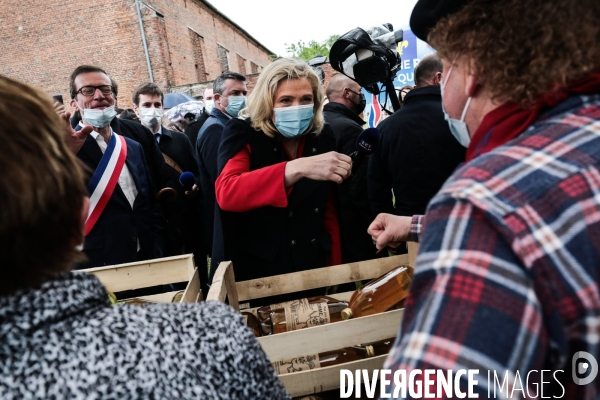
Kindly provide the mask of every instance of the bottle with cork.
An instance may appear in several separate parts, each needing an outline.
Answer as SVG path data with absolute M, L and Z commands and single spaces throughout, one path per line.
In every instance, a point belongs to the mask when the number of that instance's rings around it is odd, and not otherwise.
M 413 268 L 409 266 L 399 266 L 381 277 L 368 283 L 355 291 L 350 300 L 348 307 L 341 311 L 341 318 L 344 320 L 370 315 L 387 311 L 394 308 L 405 299 L 408 294 L 411 282 L 413 272 Z

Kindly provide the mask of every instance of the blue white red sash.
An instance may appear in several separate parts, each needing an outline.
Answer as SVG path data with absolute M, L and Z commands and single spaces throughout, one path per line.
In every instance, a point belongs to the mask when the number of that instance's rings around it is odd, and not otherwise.
M 102 213 L 105 207 L 113 193 L 124 165 L 127 154 L 127 147 L 125 139 L 117 134 L 113 131 L 107 148 L 100 162 L 90 180 L 87 186 L 88 192 L 90 195 L 90 206 L 85 224 L 85 237 L 89 234 Z

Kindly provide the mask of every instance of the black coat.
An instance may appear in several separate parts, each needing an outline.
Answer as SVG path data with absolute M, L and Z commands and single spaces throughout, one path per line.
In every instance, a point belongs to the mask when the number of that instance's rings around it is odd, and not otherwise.
M 204 108 L 200 115 L 189 123 L 184 132 L 187 136 L 192 144 L 195 145 L 197 140 L 198 135 L 200 130 L 208 118 L 210 114 L 209 115 Z
M 164 205 L 165 213 L 167 219 L 166 256 L 181 254 L 180 250 L 183 246 L 185 253 L 194 253 L 198 265 L 205 265 L 205 253 L 203 256 L 200 250 L 202 229 L 201 212 L 201 193 L 194 197 L 185 196 L 185 191 L 179 180 L 181 173 L 167 164 L 167 186 L 175 189 L 178 193 L 177 200 Z M 200 188 L 200 176 L 194 149 L 187 136 L 180 132 L 169 130 L 163 127 L 159 145 L 161 151 L 177 163 L 181 170 L 193 173 L 196 178 L 196 183 Z
M 342 251 L 342 263 L 348 263 L 362 261 L 375 258 L 376 249 L 373 244 L 371 238 L 367 233 L 367 229 L 372 220 L 371 212 L 367 195 L 367 175 L 368 157 L 363 156 L 356 159 L 353 164 L 352 175 L 343 182 L 338 188 L 340 203 L 340 210 L 339 208 Z M 324 106 L 324 116 L 327 123 L 332 127 L 336 142 L 335 151 L 348 155 L 356 151 L 356 139 L 362 131 L 365 123 L 354 111 L 342 104 L 334 102 L 330 102 Z
M 324 217 L 328 199 L 333 184 L 328 181 L 318 181 L 302 179 L 297 182 L 288 198 L 288 206 L 284 208 L 268 206 L 244 212 L 230 212 L 220 211 L 224 244 L 224 259 L 233 261 L 236 280 L 246 280 L 322 267 L 326 266 L 326 259 L 331 249 L 331 237 L 324 227 Z M 227 161 L 236 154 L 247 144 L 251 146 L 250 163 L 250 170 L 255 170 L 289 160 L 279 138 L 271 138 L 253 129 L 248 121 L 233 119 L 226 125 L 219 150 L 219 172 L 223 168 Z M 311 135 L 306 136 L 302 157 L 306 157 L 325 153 L 333 150 L 334 140 L 330 129 L 327 125 L 319 136 Z M 215 234 L 215 248 L 221 237 Z
M 406 95 L 403 107 L 381 123 L 378 128 L 382 136 L 379 146 L 369 160 L 368 177 L 368 192 L 372 210 L 375 215 L 383 212 L 406 216 L 425 213 L 426 207 L 429 202 L 460 163 L 464 162 L 466 149 L 460 145 L 451 133 L 442 111 L 440 89 L 437 85 L 413 89 Z M 391 188 L 393 190 L 396 204 L 393 208 Z
M 232 118 L 227 115 L 216 108 L 214 108 L 199 133 L 196 143 L 196 153 L 200 175 L 203 198 L 203 209 L 202 216 L 204 223 L 203 242 L 207 253 L 212 255 L 214 219 L 216 202 L 214 185 L 218 176 L 217 163 L 217 158 L 219 145 L 225 124 Z

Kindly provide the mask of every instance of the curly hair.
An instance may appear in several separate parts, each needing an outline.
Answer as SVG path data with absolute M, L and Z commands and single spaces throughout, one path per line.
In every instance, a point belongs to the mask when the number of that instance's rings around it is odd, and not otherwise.
M 440 20 L 428 35 L 428 41 L 438 52 L 441 57 L 447 60 L 454 60 L 459 57 L 470 61 L 479 81 L 490 93 L 493 100 L 518 102 L 524 107 L 532 106 L 540 96 L 559 91 L 568 83 L 579 80 L 600 69 L 600 0 L 508 0 L 504 1 L 474 0 L 460 11 Z
M 75 246 L 83 241 L 83 233 L 81 216 L 86 192 L 83 170 L 79 161 L 67 146 L 64 122 L 58 117 L 47 94 L 15 80 L 0 75 L 0 117 L 3 122 L 0 126 L 0 171 L 0 192 L 3 196 L 0 212 L 0 296 L 8 295 L 20 288 L 36 286 L 53 277 L 71 268 L 72 264 L 85 258 Z
M 253 92 L 248 96 L 247 103 L 247 107 L 240 111 L 240 115 L 244 118 L 251 118 L 253 129 L 264 132 L 268 137 L 274 137 L 278 132 L 273 122 L 273 97 L 278 87 L 279 83 L 285 79 L 307 79 L 311 86 L 313 94 L 314 109 L 314 115 L 307 131 L 317 135 L 322 131 L 324 124 L 324 119 L 321 106 L 324 100 L 319 78 L 309 65 L 304 61 L 288 58 L 281 58 L 268 65 L 261 73 Z

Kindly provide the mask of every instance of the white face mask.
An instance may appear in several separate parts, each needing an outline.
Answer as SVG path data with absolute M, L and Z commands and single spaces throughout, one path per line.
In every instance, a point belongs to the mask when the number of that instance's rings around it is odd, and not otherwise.
M 101 110 L 95 109 L 85 109 L 81 107 L 79 108 L 84 111 L 82 111 L 82 119 L 91 125 L 96 128 L 103 128 L 109 125 L 114 118 L 117 114 L 114 105 Z
M 150 128 L 154 128 L 161 124 L 161 121 L 163 113 L 163 109 L 153 108 L 139 108 L 139 113 L 138 115 L 142 124 Z
M 204 105 L 207 114 L 210 114 L 212 110 L 214 107 L 214 100 L 204 100 Z
M 472 98 L 469 97 L 463 110 L 460 120 L 454 119 L 449 116 L 446 111 L 442 100 L 442 108 L 445 118 L 449 125 L 450 130 L 453 135 L 462 146 L 467 147 L 469 146 L 471 140 L 466 123 L 464 121 L 466 114 Z M 444 82 L 440 83 L 441 94 L 443 100 L 443 95 L 444 87 L 448 80 L 452 71 L 453 66 L 449 68 L 448 74 Z

